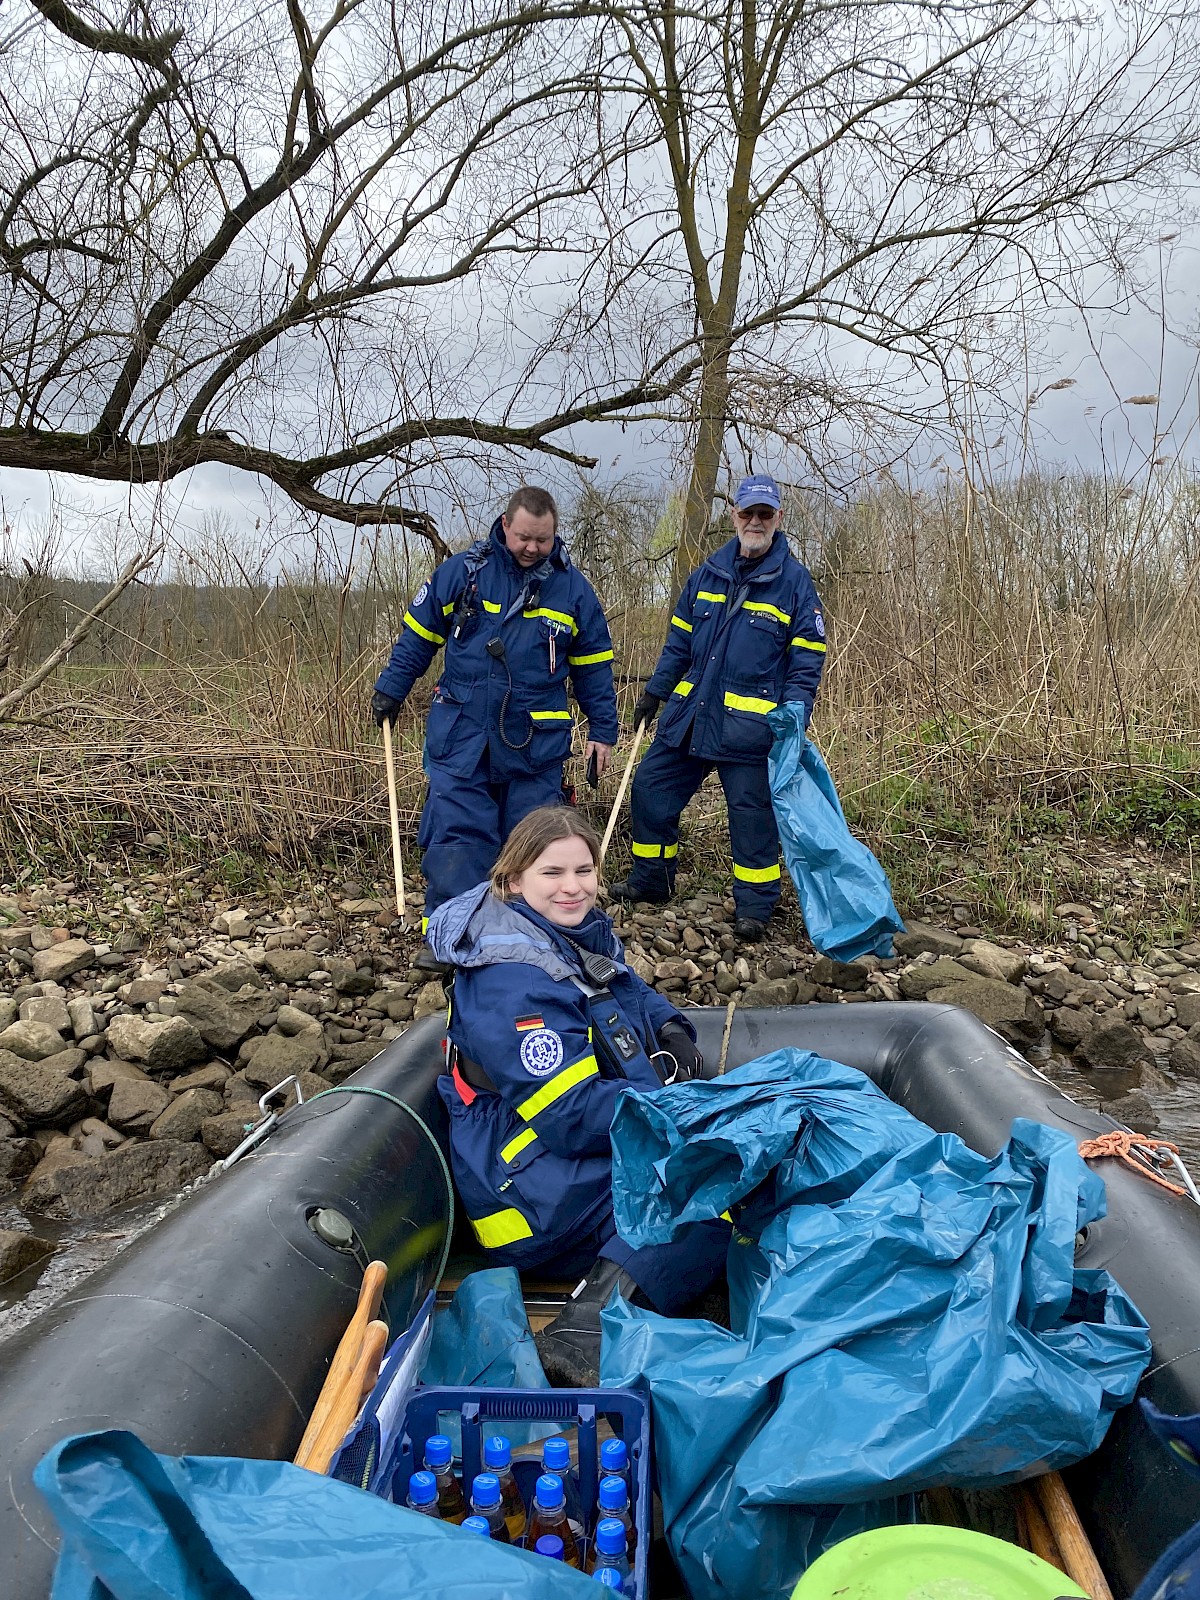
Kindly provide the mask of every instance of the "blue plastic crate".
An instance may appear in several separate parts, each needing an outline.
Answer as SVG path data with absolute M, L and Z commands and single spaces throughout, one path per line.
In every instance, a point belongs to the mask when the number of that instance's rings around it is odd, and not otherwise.
M 598 1420 L 605 1417 L 627 1445 L 631 1482 L 631 1503 L 637 1535 L 632 1592 L 637 1600 L 646 1600 L 648 1552 L 652 1536 L 652 1464 L 649 1407 L 646 1397 L 629 1389 L 569 1389 L 529 1390 L 429 1386 L 416 1388 L 408 1397 L 392 1458 L 388 1465 L 386 1494 L 402 1504 L 410 1474 L 423 1465 L 426 1442 L 430 1435 L 444 1431 L 439 1419 L 444 1413 L 458 1413 L 461 1423 L 463 1484 L 469 1486 L 482 1467 L 482 1440 L 505 1422 L 549 1422 L 577 1430 L 579 1504 L 586 1538 L 593 1534 L 599 1479 Z M 529 1473 L 516 1472 L 518 1483 L 528 1502 Z

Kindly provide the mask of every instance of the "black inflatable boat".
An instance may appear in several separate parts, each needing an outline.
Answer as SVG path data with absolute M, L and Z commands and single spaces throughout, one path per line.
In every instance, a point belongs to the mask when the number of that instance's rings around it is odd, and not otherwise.
M 404 1327 L 446 1264 L 454 1206 L 444 1154 L 445 1118 L 433 1085 L 442 1062 L 440 1018 L 415 1026 L 343 1087 L 286 1114 L 267 1139 L 0 1349 L 0 1594 L 7 1600 L 46 1600 L 55 1558 L 56 1532 L 31 1482 L 32 1467 L 49 1446 L 68 1433 L 129 1426 L 159 1452 L 291 1457 L 337 1341 L 353 1310 L 365 1260 L 379 1257 L 390 1264 L 386 1305 L 393 1331 Z M 891 1098 L 939 1131 L 956 1133 L 984 1155 L 998 1151 L 1017 1116 L 1039 1119 L 1083 1139 L 1113 1127 L 1112 1119 L 1077 1106 L 967 1012 L 923 1002 L 740 1010 L 734 1014 L 725 1063 L 729 1069 L 782 1046 L 805 1048 L 865 1071 Z M 1166 1412 L 1200 1412 L 1200 1205 L 1148 1182 L 1117 1162 L 1105 1161 L 1109 1216 L 1088 1229 L 1077 1256 L 1081 1266 L 1107 1266 L 1151 1323 L 1155 1356 L 1140 1390 Z M 1200 1518 L 1200 1486 L 1152 1440 L 1136 1407 L 1119 1413 L 1101 1450 L 1066 1476 L 1117 1596 L 1130 1592 L 1168 1543 Z M 719 1059 L 725 1011 L 692 1011 L 707 1061 Z M 325 1225 L 320 1213 L 338 1212 L 353 1225 L 347 1233 Z

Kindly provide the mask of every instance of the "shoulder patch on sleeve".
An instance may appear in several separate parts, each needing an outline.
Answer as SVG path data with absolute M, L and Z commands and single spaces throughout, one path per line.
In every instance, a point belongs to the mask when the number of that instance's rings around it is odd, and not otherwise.
M 523 1039 L 520 1051 L 521 1061 L 527 1073 L 536 1078 L 548 1077 L 558 1069 L 563 1059 L 563 1044 L 560 1035 L 551 1029 L 542 1027 L 527 1033 Z
M 427 580 L 420 587 L 413 597 L 412 604 L 417 605 L 423 604 L 429 593 L 429 584 Z
M 825 625 L 822 613 L 819 609 L 815 611 L 815 627 L 818 637 L 824 638 L 826 633 Z

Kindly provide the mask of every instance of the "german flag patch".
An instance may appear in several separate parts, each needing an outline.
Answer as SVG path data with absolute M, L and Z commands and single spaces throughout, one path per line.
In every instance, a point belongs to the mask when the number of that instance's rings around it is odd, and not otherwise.
M 545 1026 L 543 1018 L 539 1013 L 515 1018 L 515 1026 L 517 1031 L 522 1032 L 541 1029 Z

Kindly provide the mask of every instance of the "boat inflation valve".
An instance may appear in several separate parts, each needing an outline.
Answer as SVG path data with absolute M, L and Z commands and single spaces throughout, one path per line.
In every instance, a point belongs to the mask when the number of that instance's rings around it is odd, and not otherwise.
M 347 1253 L 355 1253 L 358 1247 L 358 1238 L 353 1224 L 342 1212 L 330 1207 L 316 1209 L 307 1219 L 310 1228 L 318 1238 L 335 1249 Z

